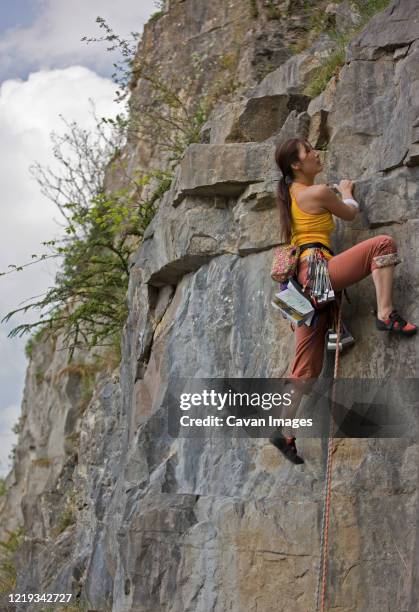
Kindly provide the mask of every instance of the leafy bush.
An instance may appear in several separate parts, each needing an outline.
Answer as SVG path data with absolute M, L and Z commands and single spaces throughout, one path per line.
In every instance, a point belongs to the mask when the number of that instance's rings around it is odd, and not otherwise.
M 14 556 L 22 544 L 24 532 L 23 527 L 19 526 L 15 531 L 6 530 L 7 536 L 6 540 L 0 540 L 0 594 L 7 594 L 12 592 L 15 590 L 17 574 L 15 565 Z
M 320 94 L 325 88 L 332 76 L 338 76 L 340 69 L 345 63 L 346 51 L 346 47 L 350 40 L 363 29 L 371 18 L 378 12 L 384 9 L 388 5 L 390 0 L 353 0 L 352 5 L 358 10 L 360 17 L 359 23 L 345 33 L 340 33 L 333 29 L 329 30 L 329 16 L 323 11 L 315 11 L 312 15 L 312 26 L 318 33 L 325 32 L 329 34 L 336 42 L 336 50 L 326 58 L 324 64 L 317 69 L 305 89 L 304 93 L 309 96 L 314 97 Z
M 363 25 L 362 27 L 377 13 L 385 9 L 389 4 L 390 0 L 352 0 L 353 5 L 357 8 L 360 13 Z
M 53 534 L 56 536 L 63 532 L 70 526 L 76 523 L 76 517 L 75 512 L 73 506 L 67 506 L 61 515 L 56 530 Z
M 123 59 L 112 76 L 120 88 L 116 93 L 120 103 L 139 82 L 145 93 L 131 103 L 129 115 L 120 114 L 114 119 L 96 117 L 96 129 L 90 132 L 79 127 L 76 122 L 66 123 L 67 130 L 62 136 L 52 132 L 53 151 L 60 170 L 57 174 L 35 162 L 31 170 L 44 195 L 53 201 L 64 219 L 64 233 L 60 238 L 41 243 L 49 252 L 32 255 L 32 261 L 22 265 L 10 264 L 7 274 L 51 258 L 59 258 L 60 266 L 53 286 L 36 299 L 10 312 L 2 319 L 6 322 L 16 314 L 36 310 L 40 312 L 38 321 L 18 325 L 9 332 L 10 337 L 36 332 L 27 345 L 26 354 L 31 358 L 33 345 L 43 333 L 61 332 L 71 360 L 76 348 L 91 348 L 97 346 L 116 346 L 127 315 L 126 293 L 128 286 L 130 258 L 140 243 L 145 230 L 156 212 L 159 200 L 170 186 L 174 168 L 189 144 L 200 141 L 201 131 L 214 100 L 208 93 L 196 99 L 191 106 L 177 92 L 191 88 L 193 79 L 200 79 L 204 71 L 202 58 L 193 56 L 194 74 L 175 83 L 165 76 L 161 66 L 150 65 L 135 58 L 138 33 L 132 32 L 132 41 L 126 41 L 115 34 L 102 17 L 96 20 L 105 31 L 103 38 L 83 39 L 89 42 L 101 40 L 110 43 L 108 50 L 120 49 Z M 129 136 L 168 153 L 165 169 L 152 169 L 145 173 L 127 173 L 123 152 Z M 118 175 L 118 183 L 126 186 L 112 192 L 106 187 L 107 179 L 115 171 Z M 230 70 L 231 58 L 224 58 Z
M 26 357 L 30 360 L 32 357 L 33 349 L 35 345 L 39 342 L 44 333 L 45 329 L 45 328 L 41 326 L 42 327 L 38 328 L 36 332 L 30 337 L 25 346 L 25 353 Z
M 338 76 L 340 68 L 344 65 L 346 51 L 344 39 L 343 37 L 338 43 L 338 47 L 336 51 L 329 55 L 324 64 L 317 70 L 305 89 L 305 94 L 311 97 L 315 97 L 321 93 L 325 88 L 327 84 L 333 76 Z
M 166 13 L 162 10 L 160 10 L 155 12 L 149 17 L 149 21 L 156 21 Z
M 274 0 L 268 0 L 266 3 L 266 10 L 268 19 L 272 20 L 279 19 L 280 19 L 281 15 L 281 11 L 279 7 Z
M 259 12 L 257 2 L 257 0 L 249 0 L 250 11 L 251 15 L 253 18 L 257 18 L 259 16 Z
M 7 314 L 2 321 L 7 321 L 17 313 L 35 309 L 41 311 L 39 320 L 32 323 L 23 323 L 12 329 L 8 336 L 12 337 L 38 330 L 27 345 L 26 354 L 31 357 L 33 344 L 48 329 L 64 331 L 64 341 L 72 353 L 77 346 L 113 345 L 122 328 L 127 314 L 125 300 L 129 274 L 129 259 L 154 214 L 157 201 L 170 184 L 171 176 L 169 172 L 155 171 L 136 179 L 127 179 L 128 186 L 110 194 L 104 187 L 106 168 L 119 162 L 121 145 L 121 121 L 111 124 L 112 136 L 107 135 L 103 121 L 97 121 L 97 133 L 90 133 L 80 128 L 76 123 L 66 124 L 69 130 L 63 137 L 53 134 L 54 154 L 62 169 L 58 175 L 36 163 L 31 169 L 43 191 L 55 204 L 65 220 L 64 235 L 59 239 L 42 243 L 50 252 L 33 256 L 37 263 L 51 257 L 61 259 L 61 267 L 55 278 L 55 283 L 44 295 Z M 157 186 L 149 200 L 141 199 L 141 191 L 152 179 Z M 70 147 L 77 157 L 70 158 L 65 153 L 65 147 Z M 12 266 L 15 272 L 26 266 Z M 40 374 L 36 382 L 42 382 Z

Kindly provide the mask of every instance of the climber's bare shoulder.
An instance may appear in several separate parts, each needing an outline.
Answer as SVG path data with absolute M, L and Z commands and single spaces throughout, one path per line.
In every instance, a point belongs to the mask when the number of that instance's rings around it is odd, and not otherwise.
M 303 211 L 313 214 L 320 214 L 325 212 L 329 209 L 325 205 L 330 197 L 330 193 L 333 197 L 334 195 L 333 191 L 325 184 L 317 184 L 302 188 L 297 191 L 295 196 L 297 204 Z
M 350 221 L 353 220 L 357 213 L 357 209 L 352 206 L 345 204 L 327 184 L 319 184 L 306 187 L 299 195 L 301 200 L 296 202 L 304 210 L 309 213 L 318 214 L 328 211 L 341 219 Z

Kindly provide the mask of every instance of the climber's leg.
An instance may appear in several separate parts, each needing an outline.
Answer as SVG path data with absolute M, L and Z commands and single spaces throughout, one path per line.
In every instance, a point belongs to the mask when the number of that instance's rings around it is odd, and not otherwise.
M 372 269 L 372 275 L 376 291 L 377 305 L 377 317 L 382 320 L 387 319 L 393 310 L 392 295 L 394 268 L 394 264 L 379 268 Z
M 304 394 L 308 396 L 322 369 L 325 344 L 325 337 L 329 324 L 329 308 L 325 307 L 316 312 L 311 326 L 302 325 L 295 329 L 295 355 L 291 367 L 291 371 L 288 377 L 292 396 L 292 402 L 288 408 L 281 407 L 278 414 L 274 411 L 272 416 L 287 419 L 295 418 Z M 286 426 L 275 429 L 269 441 L 282 452 L 286 458 L 294 463 L 303 463 L 303 459 L 298 453 L 295 441 L 295 430 L 291 427 Z
M 312 324 L 308 326 L 304 324 L 296 328 L 295 333 L 295 355 L 291 367 L 289 378 L 317 378 L 322 370 L 325 344 L 325 336 L 328 329 L 329 319 L 329 308 L 324 308 L 316 311 Z
M 322 370 L 323 364 L 325 341 L 325 337 L 330 321 L 330 305 L 325 306 L 316 310 L 314 318 L 310 327 L 304 324 L 296 328 L 295 333 L 295 355 L 291 367 L 289 378 L 296 379 L 300 378 L 304 379 L 317 378 Z M 298 265 L 297 280 L 302 285 L 306 282 L 308 263 L 308 258 L 299 261 Z M 308 382 L 304 384 L 307 387 Z
M 335 291 L 339 291 L 365 278 L 372 272 L 374 273 L 374 282 L 378 282 L 377 297 L 380 301 L 380 307 L 387 307 L 391 294 L 390 282 L 392 277 L 394 267 L 400 260 L 397 254 L 397 247 L 393 238 L 386 235 L 379 235 L 361 242 L 329 260 L 328 267 L 332 285 Z M 295 332 L 296 346 L 294 359 L 291 366 L 290 378 L 317 378 L 322 370 L 325 340 L 325 336 L 330 322 L 330 311 L 328 307 L 316 310 L 316 321 L 310 326 L 303 325 L 297 328 Z M 298 272 L 298 280 L 301 285 L 305 283 L 308 264 L 308 258 L 299 261 Z M 391 272 L 385 271 L 387 267 Z
M 281 408 L 278 414 L 272 415 L 284 418 L 293 418 L 298 410 L 303 395 L 308 395 L 322 370 L 325 344 L 325 337 L 330 321 L 330 310 L 329 305 L 317 310 L 310 326 L 304 324 L 295 328 L 295 354 L 288 379 L 293 393 L 292 403 L 287 409 Z M 295 463 L 301 463 L 302 459 L 298 455 L 294 439 L 295 431 L 290 427 L 282 427 L 275 430 L 270 440 L 287 458 Z M 300 260 L 298 267 L 298 281 L 303 284 L 308 264 L 307 260 Z
M 328 263 L 328 268 L 331 281 L 334 290 L 339 291 L 367 277 L 373 271 L 389 267 L 393 270 L 400 261 L 398 256 L 396 243 L 392 237 L 385 235 L 379 235 L 361 242 L 330 259 Z M 380 300 L 385 301 L 389 301 L 388 282 L 388 273 L 385 281 L 380 283 L 384 278 L 379 272 L 374 275 L 374 281 L 377 277 L 380 279 L 379 284 Z
M 349 286 L 372 273 L 373 280 L 376 288 L 377 310 L 376 327 L 381 331 L 393 332 L 406 336 L 413 336 L 417 331 L 417 326 L 408 322 L 393 308 L 392 299 L 393 274 L 395 265 L 400 262 L 397 252 L 397 245 L 392 237 L 384 235 L 380 235 L 360 243 L 329 260 L 328 267 L 332 285 L 336 291 Z
M 284 413 L 284 418 L 288 418 L 294 416 L 300 404 L 301 399 L 303 395 L 308 395 L 321 372 L 323 365 L 326 335 L 331 320 L 330 305 L 325 306 L 316 310 L 312 323 L 310 326 L 304 324 L 296 328 L 294 333 L 295 339 L 295 354 L 288 377 L 293 391 L 293 398 L 292 405 L 289 409 L 290 414 Z M 308 260 L 304 259 L 299 262 L 297 279 L 300 284 L 304 284 L 308 264 Z M 284 427 L 284 435 L 288 436 L 292 435 L 292 431 Z
M 381 319 L 387 319 L 393 310 L 392 297 L 392 289 L 395 264 L 399 263 L 396 243 L 390 236 L 380 235 L 364 241 L 336 256 L 329 263 L 329 272 L 333 286 L 340 289 L 344 282 L 346 287 L 358 281 L 372 273 L 377 299 L 377 316 Z

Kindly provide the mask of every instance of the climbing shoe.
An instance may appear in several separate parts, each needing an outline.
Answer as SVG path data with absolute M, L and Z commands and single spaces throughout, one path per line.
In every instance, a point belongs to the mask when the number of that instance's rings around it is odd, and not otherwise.
M 417 326 L 413 324 L 409 323 L 395 310 L 393 310 L 387 319 L 383 320 L 376 318 L 376 326 L 378 330 L 383 331 L 387 331 L 394 332 L 401 335 L 408 336 L 414 335 L 417 331 Z
M 296 446 L 295 441 L 295 437 L 287 438 L 281 435 L 277 435 L 269 438 L 270 443 L 280 450 L 281 453 L 291 462 L 295 464 L 304 464 L 304 459 L 298 455 Z

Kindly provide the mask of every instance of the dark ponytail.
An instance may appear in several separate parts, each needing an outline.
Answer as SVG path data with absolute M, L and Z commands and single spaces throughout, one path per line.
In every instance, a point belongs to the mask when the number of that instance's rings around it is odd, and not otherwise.
M 295 177 L 291 164 L 299 162 L 299 149 L 298 145 L 301 144 L 307 148 L 307 141 L 300 138 L 292 138 L 277 146 L 275 152 L 275 161 L 282 175 L 278 183 L 277 196 L 280 217 L 281 239 L 284 243 L 289 243 L 291 239 L 292 220 L 291 215 L 291 198 L 289 188 Z

